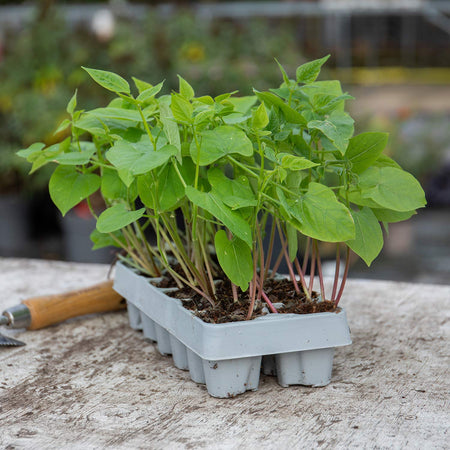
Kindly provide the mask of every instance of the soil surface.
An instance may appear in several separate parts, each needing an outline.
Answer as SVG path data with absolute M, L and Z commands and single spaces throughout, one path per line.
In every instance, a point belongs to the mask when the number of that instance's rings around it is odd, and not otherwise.
M 188 287 L 167 293 L 167 295 L 182 300 L 184 307 L 194 312 L 199 318 L 208 323 L 223 323 L 241 321 L 246 320 L 249 307 L 250 306 L 248 292 L 242 293 L 238 288 L 238 302 L 233 301 L 233 298 L 230 281 L 220 281 L 216 286 L 216 295 L 217 299 L 214 306 L 206 299 Z M 320 301 L 316 292 L 312 293 L 312 300 L 308 300 L 303 292 L 296 293 L 294 287 L 289 279 L 276 280 L 270 279 L 265 282 L 264 291 L 272 303 L 283 303 L 283 306 L 277 308 L 278 313 L 287 313 L 306 314 L 320 312 L 331 312 L 336 310 L 334 303 L 330 301 Z M 264 300 L 257 299 L 255 303 L 254 310 L 251 319 L 267 314 Z

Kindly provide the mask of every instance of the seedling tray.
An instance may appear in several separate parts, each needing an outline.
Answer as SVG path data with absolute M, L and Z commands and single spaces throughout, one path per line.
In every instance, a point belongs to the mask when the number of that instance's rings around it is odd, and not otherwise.
M 260 372 L 277 376 L 279 384 L 286 387 L 290 385 L 324 386 L 330 382 L 335 348 L 351 344 L 350 334 L 344 309 L 333 312 L 300 315 L 294 314 L 270 314 L 248 321 L 219 324 L 205 323 L 182 305 L 182 301 L 167 296 L 164 289 L 156 288 L 149 278 L 138 274 L 121 263 L 117 265 L 114 289 L 127 300 L 131 328 L 143 330 L 144 336 L 155 342 L 160 353 L 164 355 L 172 355 L 175 366 L 183 370 L 189 370 L 191 379 L 198 383 L 205 383 L 210 395 L 222 398 L 229 397 L 258 388 Z

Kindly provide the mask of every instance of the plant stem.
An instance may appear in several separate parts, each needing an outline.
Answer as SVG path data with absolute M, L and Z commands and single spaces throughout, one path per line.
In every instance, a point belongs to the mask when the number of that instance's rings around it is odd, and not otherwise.
M 285 243 L 281 242 L 282 247 L 275 263 L 273 268 L 272 268 L 270 277 L 273 277 L 277 271 L 281 263 L 284 256 L 284 251 L 286 247 L 287 249 L 287 240 Z
M 311 297 L 307 288 L 306 279 L 305 281 L 304 273 L 301 268 L 297 257 L 294 261 L 294 266 L 295 266 L 298 273 L 301 281 L 302 289 L 308 300 L 311 300 Z
M 285 260 L 287 264 L 291 280 L 294 286 L 294 288 L 297 294 L 300 294 L 300 290 L 298 286 L 297 280 L 296 280 L 291 261 L 290 260 L 287 250 L 287 246 L 283 246 Z M 281 227 L 277 220 L 277 227 L 282 245 L 285 241 L 283 236 L 282 233 Z
M 314 284 L 315 266 L 316 260 L 315 248 L 313 244 L 312 247 L 311 266 L 310 273 L 309 293 L 312 297 L 313 286 Z
M 275 221 L 273 217 L 272 220 L 270 236 L 269 244 L 265 266 L 264 275 L 264 279 L 267 278 L 270 265 L 273 252 L 274 241 L 275 231 Z
M 346 262 L 343 276 L 340 287 L 339 292 L 335 301 L 335 306 L 337 307 L 342 296 L 345 285 L 347 278 L 349 266 L 350 258 L 350 249 L 347 245 L 346 256 Z
M 313 243 L 315 245 L 316 249 L 316 255 L 317 265 L 319 277 L 320 287 L 320 291 L 322 299 L 324 302 L 326 299 L 324 285 L 322 270 L 321 260 L 320 256 L 318 243 L 317 240 L 314 240 Z
M 311 239 L 309 236 L 307 238 L 305 252 L 302 265 L 302 270 L 304 274 L 306 273 L 309 256 Z
M 331 301 L 335 301 L 336 292 L 337 290 L 337 286 L 339 277 L 340 267 L 340 248 L 339 243 L 337 243 L 336 248 L 336 258 L 335 271 L 333 287 L 331 299 Z

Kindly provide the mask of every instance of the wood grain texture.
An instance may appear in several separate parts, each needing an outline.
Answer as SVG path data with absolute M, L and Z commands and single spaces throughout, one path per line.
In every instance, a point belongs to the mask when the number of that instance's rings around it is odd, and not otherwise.
M 450 287 L 350 279 L 341 304 L 346 308 L 354 345 L 336 350 L 332 383 L 324 388 L 280 387 L 272 377 L 261 376 L 259 391 L 246 393 L 233 399 L 216 399 L 209 397 L 204 387 L 191 382 L 187 373 L 174 368 L 170 357 L 161 357 L 153 345 L 128 326 L 125 311 L 73 319 L 63 324 L 32 332 L 6 332 L 27 342 L 27 347 L 0 350 L 0 448 L 72 448 L 230 449 L 316 449 L 448 449 L 448 429 L 449 355 L 448 348 Z M 107 266 L 0 259 L 0 308 L 10 307 L 26 297 L 87 286 L 105 277 Z
M 126 303 L 119 294 L 112 289 L 113 280 L 108 280 L 83 289 L 76 290 L 60 294 L 49 295 L 31 298 L 22 302 L 29 308 L 31 315 L 31 322 L 29 330 L 37 330 L 66 320 L 71 318 L 88 314 L 104 312 L 115 311 L 126 308 Z

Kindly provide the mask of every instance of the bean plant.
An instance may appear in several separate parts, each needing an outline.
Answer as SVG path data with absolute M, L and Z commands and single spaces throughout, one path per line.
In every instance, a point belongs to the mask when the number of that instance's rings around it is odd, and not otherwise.
M 426 203 L 423 191 L 416 179 L 383 153 L 388 137 L 386 133 L 373 132 L 354 135 L 354 121 L 345 110 L 345 103 L 354 98 L 343 92 L 339 81 L 316 81 L 328 56 L 299 66 L 293 80 L 279 64 L 283 82 L 279 87 L 265 91 L 254 90 L 254 96 L 239 97 L 235 91 L 217 96 L 197 96 L 189 83 L 180 76 L 178 92 L 160 96 L 163 83 L 153 85 L 133 77 L 134 91 L 125 79 L 114 73 L 86 68 L 93 80 L 117 96 L 106 106 L 87 111 L 77 109 L 76 92 L 66 108 L 70 118 L 63 121 L 57 132 L 67 130 L 64 141 L 47 147 L 42 143 L 36 143 L 18 153 L 32 163 L 31 173 L 49 163 L 56 163 L 49 185 L 50 196 L 63 215 L 81 201 L 100 191 L 107 208 L 97 216 L 97 226 L 91 237 L 96 248 L 113 244 L 125 250 L 127 263 L 150 276 L 158 276 L 164 271 L 172 276 L 179 287 L 188 286 L 215 306 L 217 300 L 215 280 L 221 270 L 231 282 L 234 301 L 248 300 L 248 320 L 252 317 L 256 301 L 264 300 L 273 314 L 277 311 L 265 292 L 265 280 L 274 276 L 281 262 L 286 261 L 293 289 L 311 300 L 315 275 L 319 277 L 320 299 L 333 301 L 337 307 L 342 295 L 349 267 L 349 252 L 353 251 L 369 265 L 380 252 L 383 244 L 382 225 L 407 219 Z M 332 293 L 325 292 L 320 251 L 320 242 L 334 243 L 336 247 L 336 267 Z M 156 236 L 156 244 L 152 246 L 146 237 L 149 226 Z M 305 238 L 306 244 L 302 261 L 298 258 L 299 242 Z M 341 253 L 345 253 L 344 276 L 340 277 Z M 281 243 L 280 252 L 273 250 L 276 235 Z

